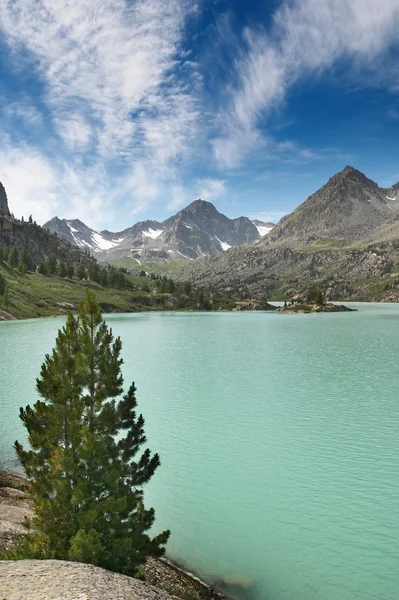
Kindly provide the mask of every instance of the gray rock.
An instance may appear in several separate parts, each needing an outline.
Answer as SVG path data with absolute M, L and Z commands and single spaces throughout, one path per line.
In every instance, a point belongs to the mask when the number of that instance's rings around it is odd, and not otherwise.
M 10 213 L 8 205 L 7 195 L 4 187 L 2 183 L 0 181 L 0 211 L 4 212 L 4 213 L 8 214 Z
M 0 597 L 9 600 L 172 600 L 176 598 L 145 583 L 127 576 L 107 571 L 92 565 L 54 560 L 23 560 L 19 561 L 0 561 Z
M 97 232 L 78 220 L 67 220 L 56 217 L 45 224 L 46 228 L 82 248 L 86 248 L 99 259 L 105 261 L 125 257 L 133 258 L 139 265 L 143 260 L 160 261 L 190 261 L 207 255 L 220 253 L 229 248 L 258 241 L 261 236 L 257 226 L 246 217 L 230 219 L 218 211 L 211 203 L 197 199 L 188 206 L 163 222 L 149 221 L 140 222 L 120 232 L 111 232 L 107 230 Z

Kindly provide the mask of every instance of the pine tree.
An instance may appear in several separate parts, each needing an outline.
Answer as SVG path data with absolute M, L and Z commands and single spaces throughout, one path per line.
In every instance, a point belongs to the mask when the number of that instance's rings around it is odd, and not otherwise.
M 57 269 L 57 273 L 59 277 L 63 278 L 67 277 L 67 267 L 65 262 L 63 261 L 59 261 Z
M 8 255 L 8 263 L 11 268 L 16 268 L 18 264 L 19 258 L 19 256 L 18 251 L 16 247 L 12 247 Z
M 5 292 L 6 288 L 6 280 L 4 276 L 0 272 L 0 296 L 3 296 Z
M 16 441 L 15 448 L 29 479 L 35 514 L 31 523 L 31 531 L 26 535 L 13 557 L 66 559 L 92 563 L 108 569 L 133 575 L 148 556 L 162 556 L 169 536 L 168 530 L 151 539 L 147 533 L 155 519 L 154 510 L 144 508 L 142 486 L 151 478 L 160 463 L 158 454 L 152 455 L 149 448 L 136 457 L 145 441 L 143 416 L 136 414 L 135 384 L 117 404 L 115 398 L 121 394 L 123 381 L 121 373 L 121 339 L 115 338 L 103 319 L 93 293 L 87 292 L 86 300 L 80 304 L 78 316 L 69 315 L 65 327 L 59 331 L 52 354 L 46 355 L 37 384 L 37 389 L 42 398 L 32 407 L 20 408 L 20 417 L 28 431 L 31 450 L 26 450 Z
M 76 271 L 76 275 L 79 280 L 81 280 L 85 278 L 86 276 L 86 272 L 83 266 L 82 265 L 78 265 Z
M 47 259 L 46 263 L 48 272 L 50 275 L 54 275 L 56 273 L 57 265 L 57 260 L 55 255 L 54 254 L 50 254 L 47 258 Z
M 74 277 L 75 273 L 75 269 L 73 265 L 69 263 L 66 266 L 67 273 L 67 277 L 70 279 L 72 279 Z

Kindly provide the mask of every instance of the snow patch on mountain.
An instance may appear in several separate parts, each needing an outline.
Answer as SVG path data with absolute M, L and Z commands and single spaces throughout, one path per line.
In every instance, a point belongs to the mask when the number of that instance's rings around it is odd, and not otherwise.
M 93 242 L 99 250 L 107 250 L 116 246 L 122 241 L 123 241 L 123 237 L 117 240 L 112 240 L 112 241 L 104 239 L 98 232 L 93 232 L 91 237 L 92 237 Z
M 274 228 L 272 227 L 268 227 L 255 225 L 259 233 L 262 237 L 268 233 Z
M 142 232 L 143 236 L 153 238 L 151 239 L 155 239 L 159 237 L 163 232 L 163 230 L 162 229 L 158 230 L 154 230 L 150 228 L 148 231 L 144 231 Z
M 232 247 L 230 246 L 232 245 L 227 244 L 229 243 L 224 242 L 221 240 L 216 236 L 216 238 L 218 241 L 223 251 L 225 251 Z

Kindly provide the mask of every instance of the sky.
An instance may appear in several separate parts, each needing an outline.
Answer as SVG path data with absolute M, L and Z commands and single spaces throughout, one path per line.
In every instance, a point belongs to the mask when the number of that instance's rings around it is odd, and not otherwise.
M 386 188 L 399 181 L 399 0 L 34 0 L 0 0 L 0 179 L 7 191 L 11 211 L 18 217 L 31 215 L 41 225 L 54 216 L 80 219 L 92 228 L 119 231 L 143 219 L 163 220 L 198 198 L 210 201 L 228 217 L 246 216 L 276 223 L 349 163 Z

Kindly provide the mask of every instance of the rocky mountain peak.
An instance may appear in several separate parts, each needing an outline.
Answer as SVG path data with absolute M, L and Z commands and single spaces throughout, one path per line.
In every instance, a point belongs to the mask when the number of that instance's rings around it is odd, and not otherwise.
M 213 213 L 218 213 L 218 212 L 214 205 L 207 201 L 200 199 L 194 201 L 185 208 L 184 208 L 182 212 L 190 212 L 196 215 L 208 214 Z
M 375 189 L 379 189 L 376 183 L 370 179 L 369 179 L 361 172 L 355 168 L 349 165 L 347 165 L 342 171 L 330 178 L 326 186 L 331 185 L 346 185 L 351 186 L 356 185 L 364 187 L 370 187 Z
M 7 195 L 4 187 L 2 183 L 0 181 L 0 212 L 5 212 L 3 213 L 9 214 L 10 213 L 8 205 Z

